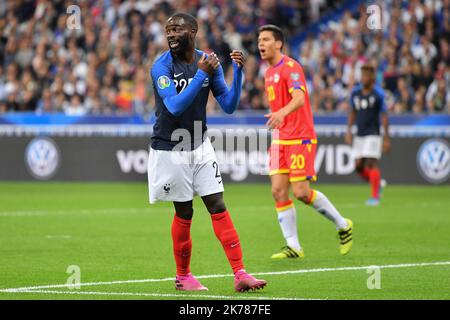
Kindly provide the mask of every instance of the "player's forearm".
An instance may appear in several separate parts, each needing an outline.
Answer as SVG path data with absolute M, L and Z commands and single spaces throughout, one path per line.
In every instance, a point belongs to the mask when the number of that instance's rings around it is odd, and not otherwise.
M 166 107 L 172 115 L 178 116 L 182 114 L 189 106 L 193 101 L 199 92 L 202 87 L 204 81 L 208 75 L 207 73 L 199 69 L 192 79 L 192 80 L 185 89 L 181 92 L 179 94 L 167 97 L 163 100 Z
M 290 114 L 303 106 L 305 102 L 305 95 L 302 90 L 300 94 L 294 94 L 290 102 L 281 109 L 279 110 L 284 114 L 282 115 L 287 116 Z
M 222 109 L 225 112 L 229 114 L 233 113 L 236 109 L 238 105 L 240 98 L 242 87 L 242 68 L 238 68 L 237 66 L 233 65 L 234 69 L 234 75 L 232 84 L 230 89 L 227 89 L 225 93 L 217 97 L 217 100 Z
M 349 114 L 347 124 L 347 132 L 350 133 L 351 133 L 352 127 L 354 125 L 355 121 L 356 115 L 354 110 L 352 110 Z
M 384 131 L 384 136 L 389 138 L 390 137 L 389 128 L 389 120 L 387 114 L 388 113 L 382 113 L 381 120 L 382 120 L 382 124 Z

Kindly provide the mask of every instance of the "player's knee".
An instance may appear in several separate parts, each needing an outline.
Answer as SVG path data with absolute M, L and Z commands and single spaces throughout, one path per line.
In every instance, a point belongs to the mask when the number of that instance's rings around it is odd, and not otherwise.
M 278 202 L 287 201 L 288 199 L 288 190 L 286 190 L 283 188 L 273 187 L 272 190 L 272 195 L 275 201 Z
M 192 220 L 193 214 L 193 209 L 191 208 L 185 208 L 183 209 L 178 211 L 177 209 L 176 216 L 178 217 L 185 220 Z
M 187 201 L 189 202 L 174 202 L 175 212 L 176 210 L 176 215 L 180 218 L 187 220 L 191 220 L 193 216 L 193 208 L 192 201 Z
M 225 212 L 226 210 L 225 204 L 222 202 L 223 203 L 219 203 L 215 204 L 208 208 L 209 213 L 211 214 L 215 214 Z
M 376 168 L 378 165 L 378 161 L 375 159 L 369 159 L 366 163 L 367 167 L 373 169 L 371 168 Z
M 309 203 L 310 193 L 309 189 L 302 188 L 300 189 L 293 190 L 293 194 L 295 198 L 304 203 L 307 204 Z
M 223 199 L 218 199 L 208 204 L 207 209 L 210 214 L 222 213 L 222 212 L 226 211 L 226 207 L 224 202 Z
M 202 199 L 207 209 L 210 214 L 222 213 L 222 212 L 226 211 L 226 207 L 224 202 L 222 193 L 216 193 L 218 194 L 214 194 L 202 197 Z

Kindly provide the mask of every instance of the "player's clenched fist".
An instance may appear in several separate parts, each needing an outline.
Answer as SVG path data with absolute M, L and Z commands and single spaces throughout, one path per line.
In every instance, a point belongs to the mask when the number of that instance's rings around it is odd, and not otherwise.
M 242 68 L 244 65 L 246 61 L 246 58 L 243 52 L 239 50 L 233 50 L 230 54 L 230 58 L 237 64 L 239 68 Z
M 207 58 L 205 53 L 202 57 L 197 64 L 199 69 L 200 69 L 206 72 L 211 76 L 212 76 L 214 72 L 218 67 L 220 65 L 220 61 L 215 53 L 211 53 Z

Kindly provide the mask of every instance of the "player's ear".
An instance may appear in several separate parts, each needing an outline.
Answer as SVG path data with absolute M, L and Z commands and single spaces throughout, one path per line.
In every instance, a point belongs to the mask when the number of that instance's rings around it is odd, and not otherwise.
M 192 27 L 190 33 L 192 38 L 195 38 L 197 33 L 197 29 L 193 28 Z
M 283 46 L 283 42 L 281 40 L 277 40 L 275 43 L 277 49 L 281 50 Z

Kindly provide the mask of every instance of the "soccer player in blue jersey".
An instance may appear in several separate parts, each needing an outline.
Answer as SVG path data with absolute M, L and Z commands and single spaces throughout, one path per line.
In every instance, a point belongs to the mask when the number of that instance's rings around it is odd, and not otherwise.
M 348 125 L 346 137 L 346 142 L 353 145 L 353 150 L 355 161 L 355 167 L 357 172 L 362 178 L 370 183 L 372 191 L 372 196 L 366 202 L 367 205 L 375 206 L 380 203 L 380 194 L 381 174 L 379 167 L 379 161 L 383 151 L 387 153 L 390 149 L 389 124 L 386 105 L 384 99 L 384 92 L 379 86 L 375 85 L 375 67 L 368 63 L 362 66 L 361 80 L 361 84 L 355 87 L 350 97 L 350 103 L 352 107 L 348 119 Z M 356 121 L 357 135 L 353 138 L 351 128 Z M 380 127 L 382 125 L 384 129 L 384 137 L 381 136 Z
M 210 90 L 225 113 L 234 113 L 239 101 L 242 82 L 242 71 L 245 61 L 242 51 L 234 50 L 229 54 L 233 62 L 234 76 L 230 89 L 226 84 L 223 70 L 217 57 L 214 53 L 207 55 L 202 51 L 195 49 L 195 39 L 198 28 L 195 18 L 188 14 L 176 13 L 169 18 L 165 27 L 166 35 L 170 50 L 163 53 L 155 62 L 151 69 L 151 75 L 155 93 L 156 117 L 149 155 L 148 168 L 149 198 L 151 204 L 157 201 L 170 201 L 174 203 L 175 214 L 172 226 L 173 249 L 176 265 L 175 289 L 180 290 L 191 291 L 208 290 L 190 273 L 190 262 L 192 246 L 190 231 L 193 214 L 193 197 L 199 194 L 211 216 L 214 232 L 221 243 L 234 273 L 234 285 L 236 291 L 245 291 L 263 288 L 267 282 L 263 280 L 259 280 L 246 273 L 242 260 L 242 252 L 239 238 L 223 200 L 223 184 L 213 147 L 206 135 L 206 105 Z

